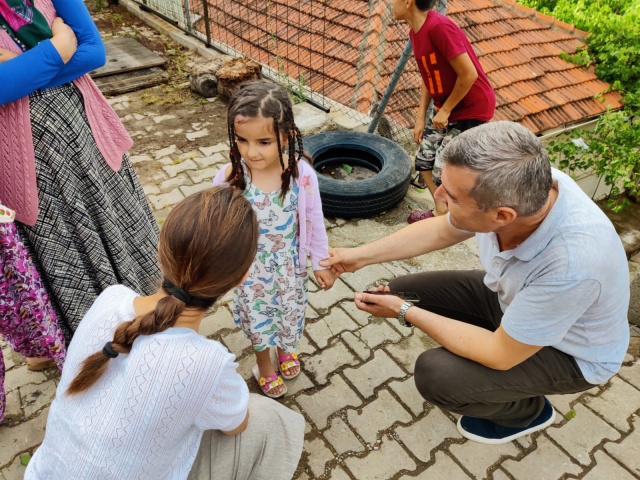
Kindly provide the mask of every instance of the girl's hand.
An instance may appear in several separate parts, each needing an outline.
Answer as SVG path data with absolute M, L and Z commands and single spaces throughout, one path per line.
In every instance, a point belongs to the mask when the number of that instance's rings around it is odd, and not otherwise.
M 57 17 L 52 24 L 51 28 L 53 36 L 50 40 L 60 55 L 65 64 L 70 60 L 75 53 L 78 45 L 76 36 L 72 29 L 67 25 L 64 22 L 60 17 Z
M 0 48 L 0 63 L 2 63 L 12 59 L 18 56 L 19 54 L 6 49 Z
M 335 277 L 331 269 L 326 269 L 324 270 L 315 270 L 314 273 L 316 279 L 318 283 L 323 290 L 328 290 L 334 285 Z

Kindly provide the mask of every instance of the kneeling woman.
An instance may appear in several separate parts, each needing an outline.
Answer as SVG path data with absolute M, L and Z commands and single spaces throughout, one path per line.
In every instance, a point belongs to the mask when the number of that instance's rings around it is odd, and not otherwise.
M 236 189 L 214 187 L 187 198 L 175 207 L 166 220 L 160 236 L 159 257 L 164 277 L 162 289 L 150 296 L 141 296 L 124 286 L 111 286 L 100 295 L 82 320 L 69 347 L 64 371 L 49 413 L 45 438 L 27 468 L 25 479 L 73 478 L 77 480 L 150 478 L 154 479 L 249 478 L 290 479 L 303 449 L 304 418 L 274 401 L 249 393 L 246 383 L 237 372 L 235 358 L 219 343 L 200 336 L 197 332 L 206 311 L 226 292 L 243 282 L 256 252 L 258 231 L 255 216 L 250 205 Z

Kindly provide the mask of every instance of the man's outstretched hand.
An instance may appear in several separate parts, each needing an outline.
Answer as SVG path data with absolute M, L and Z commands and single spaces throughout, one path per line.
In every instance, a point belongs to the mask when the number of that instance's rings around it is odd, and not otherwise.
M 336 248 L 329 251 L 329 258 L 319 261 L 320 265 L 326 267 L 331 267 L 331 269 L 336 278 L 346 272 L 355 272 L 367 264 L 361 259 L 357 248 Z

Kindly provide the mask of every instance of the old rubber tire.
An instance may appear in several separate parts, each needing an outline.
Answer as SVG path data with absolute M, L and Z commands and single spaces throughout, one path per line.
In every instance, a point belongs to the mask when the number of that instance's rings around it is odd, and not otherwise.
M 316 172 L 327 165 L 339 168 L 344 164 L 363 166 L 378 173 L 367 179 L 349 181 L 334 179 L 318 173 L 319 187 L 324 215 L 329 217 L 360 218 L 372 216 L 385 211 L 399 203 L 405 197 L 411 178 L 411 160 L 405 150 L 393 141 L 376 135 L 360 132 L 336 131 L 313 135 L 304 139 L 305 150 L 312 156 Z

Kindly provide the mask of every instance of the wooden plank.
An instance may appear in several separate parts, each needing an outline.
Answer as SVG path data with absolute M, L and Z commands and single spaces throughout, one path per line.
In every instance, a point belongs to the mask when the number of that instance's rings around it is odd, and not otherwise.
M 158 67 L 154 67 L 121 74 L 116 74 L 105 77 L 96 78 L 94 81 L 104 95 L 117 95 L 156 85 L 165 82 L 168 76 L 164 70 Z
M 107 60 L 105 65 L 89 73 L 94 78 L 99 78 L 105 76 L 123 73 L 152 67 L 163 66 L 167 61 L 132 38 L 128 37 L 122 37 L 105 41 L 106 54 Z

